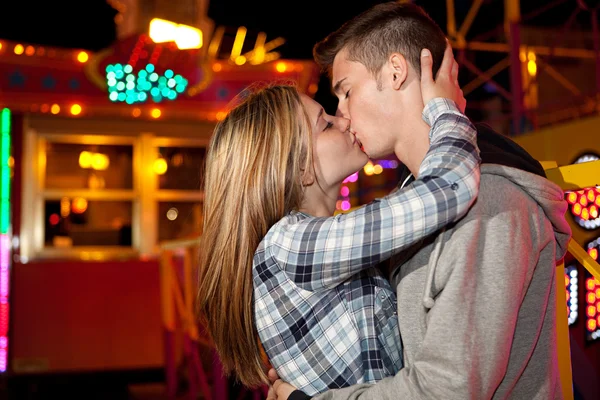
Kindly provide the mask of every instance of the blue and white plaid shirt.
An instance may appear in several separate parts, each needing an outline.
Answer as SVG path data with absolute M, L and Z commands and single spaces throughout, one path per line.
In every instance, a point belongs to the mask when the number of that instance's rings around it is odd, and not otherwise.
M 292 212 L 274 225 L 259 245 L 255 254 L 253 269 L 255 321 L 260 339 L 272 365 L 282 379 L 310 395 L 359 383 L 371 383 L 395 374 L 402 366 L 402 350 L 397 318 L 395 293 L 387 280 L 376 266 L 380 263 L 441 228 L 465 215 L 478 194 L 480 161 L 475 128 L 450 100 L 436 98 L 429 102 L 423 111 L 423 118 L 430 126 L 430 148 L 420 168 L 419 178 L 406 188 L 374 201 L 352 212 L 327 218 L 315 218 L 300 212 Z

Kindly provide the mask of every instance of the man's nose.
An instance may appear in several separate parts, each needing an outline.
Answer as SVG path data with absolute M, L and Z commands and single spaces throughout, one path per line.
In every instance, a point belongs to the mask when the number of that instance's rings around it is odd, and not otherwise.
M 348 113 L 340 107 L 338 107 L 335 115 L 336 117 L 349 118 Z
M 349 130 L 351 121 L 348 119 L 344 117 L 339 115 L 339 112 L 336 112 L 336 116 L 334 118 L 334 123 L 337 129 L 338 129 L 343 132 Z

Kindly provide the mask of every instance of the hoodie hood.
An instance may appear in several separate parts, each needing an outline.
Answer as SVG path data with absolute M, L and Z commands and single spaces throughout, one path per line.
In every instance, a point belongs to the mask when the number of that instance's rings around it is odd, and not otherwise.
M 554 231 L 556 246 L 556 260 L 558 261 L 562 259 L 566 253 L 571 236 L 571 228 L 566 219 L 565 214 L 568 208 L 568 204 L 564 198 L 564 193 L 560 187 L 547 179 L 536 174 L 524 171 L 516 168 L 495 164 L 482 164 L 480 173 L 501 176 L 511 181 L 538 203 L 538 205 L 542 208 L 547 218 L 551 221 Z
M 503 176 L 511 181 L 532 197 L 539 204 L 554 227 L 556 245 L 556 255 L 558 261 L 566 254 L 568 243 L 571 237 L 571 228 L 564 216 L 569 206 L 564 198 L 564 193 L 559 186 L 548 180 L 542 165 L 523 148 L 511 139 L 496 132 L 486 124 L 478 123 L 474 125 L 477 130 L 477 142 L 482 160 L 481 169 L 481 174 L 491 174 Z M 402 188 L 414 179 L 408 169 L 404 167 L 399 176 Z
M 481 173 L 499 175 L 511 181 L 518 186 L 538 203 L 554 227 L 556 246 L 556 256 L 558 261 L 563 258 L 567 250 L 568 243 L 571 237 L 571 229 L 565 217 L 568 205 L 564 197 L 564 193 L 560 187 L 547 179 L 545 172 L 540 163 L 523 148 L 511 139 L 494 131 L 487 124 L 477 123 L 476 126 L 478 134 L 478 143 L 482 160 Z

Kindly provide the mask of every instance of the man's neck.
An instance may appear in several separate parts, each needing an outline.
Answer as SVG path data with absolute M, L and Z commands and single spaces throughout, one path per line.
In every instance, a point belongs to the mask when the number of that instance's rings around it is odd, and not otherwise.
M 420 167 L 430 146 L 429 135 L 430 128 L 423 120 L 421 124 L 415 124 L 410 135 L 403 140 L 397 142 L 395 149 L 395 153 L 398 158 L 410 171 L 415 177 L 418 177 Z

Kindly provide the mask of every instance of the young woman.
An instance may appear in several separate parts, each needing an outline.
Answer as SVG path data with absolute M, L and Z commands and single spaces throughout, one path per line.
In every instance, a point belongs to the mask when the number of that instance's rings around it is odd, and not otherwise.
M 267 384 L 265 354 L 282 379 L 310 395 L 332 388 L 376 381 L 394 374 L 403 366 L 394 292 L 377 265 L 465 214 L 478 193 L 479 159 L 474 127 L 450 100 L 465 101 L 454 78 L 433 84 L 433 100 L 425 99 L 424 115 L 431 123 L 430 148 L 421 166 L 418 179 L 409 186 L 347 214 L 332 216 L 342 180 L 365 165 L 368 160 L 350 127 L 350 121 L 326 114 L 318 103 L 288 85 L 271 85 L 249 93 L 216 127 L 207 153 L 205 183 L 205 211 L 198 300 L 199 312 L 213 339 L 226 373 L 234 373 L 245 386 Z

